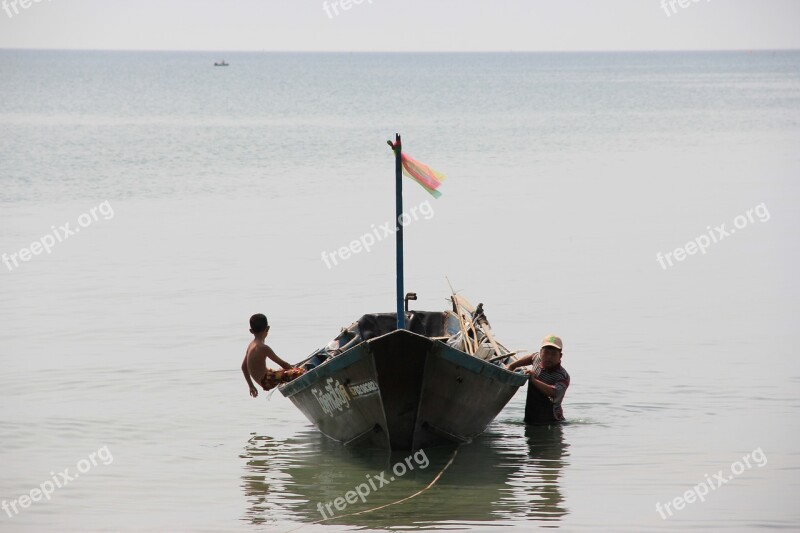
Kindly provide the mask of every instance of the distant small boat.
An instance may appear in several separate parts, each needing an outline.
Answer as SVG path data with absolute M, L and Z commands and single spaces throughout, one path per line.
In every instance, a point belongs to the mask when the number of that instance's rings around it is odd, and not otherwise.
M 214 66 L 225 67 L 230 65 L 224 60 L 220 61 L 222 62 L 216 62 L 215 61 Z

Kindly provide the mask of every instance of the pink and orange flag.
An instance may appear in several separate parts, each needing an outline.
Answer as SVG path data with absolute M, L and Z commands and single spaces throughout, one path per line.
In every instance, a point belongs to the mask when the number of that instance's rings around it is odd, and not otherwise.
M 432 169 L 428 166 L 412 158 L 406 154 L 402 152 L 401 157 L 403 173 L 418 183 L 429 193 L 436 198 L 440 197 L 442 193 L 437 190 L 446 177 L 444 175 Z

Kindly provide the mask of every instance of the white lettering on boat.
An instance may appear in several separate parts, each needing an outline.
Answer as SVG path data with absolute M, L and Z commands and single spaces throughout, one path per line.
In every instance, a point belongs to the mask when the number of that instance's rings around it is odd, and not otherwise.
M 324 390 L 328 392 L 322 392 L 316 388 L 312 388 L 311 392 L 315 397 L 325 413 L 334 417 L 334 410 L 343 411 L 345 407 L 350 408 L 350 398 L 347 390 L 339 381 L 332 378 L 328 378 Z
M 349 385 L 348 387 L 350 395 L 354 398 L 361 396 L 367 395 L 379 391 L 378 385 L 372 380 L 362 383 Z

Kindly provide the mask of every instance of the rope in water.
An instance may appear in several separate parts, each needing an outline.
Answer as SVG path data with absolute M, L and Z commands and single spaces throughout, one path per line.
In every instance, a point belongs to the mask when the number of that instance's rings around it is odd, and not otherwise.
M 425 492 L 434 486 L 454 460 L 458 451 L 456 447 L 450 459 L 434 478 L 427 486 L 413 494 L 402 499 L 393 502 L 369 509 L 347 514 L 324 519 L 309 523 L 303 524 L 293 529 L 287 531 L 284 533 L 291 533 L 298 530 L 307 525 L 319 524 L 330 520 L 364 514 L 402 503 L 411 499 Z

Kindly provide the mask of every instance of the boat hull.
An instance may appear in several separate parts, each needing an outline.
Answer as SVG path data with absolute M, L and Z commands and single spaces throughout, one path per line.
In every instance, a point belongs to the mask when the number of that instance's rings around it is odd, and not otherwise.
M 439 341 L 405 330 L 396 330 L 362 343 L 317 367 L 280 389 L 323 434 L 343 444 L 403 450 L 411 450 L 452 443 L 465 443 L 482 433 L 518 390 L 527 380 L 526 376 L 511 372 L 459 351 Z

